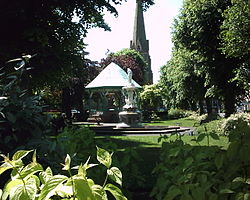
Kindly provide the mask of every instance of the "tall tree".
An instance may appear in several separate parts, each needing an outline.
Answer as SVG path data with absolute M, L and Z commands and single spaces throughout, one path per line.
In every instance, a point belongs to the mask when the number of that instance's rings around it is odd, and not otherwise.
M 69 74 L 72 68 L 82 65 L 83 53 L 83 39 L 89 28 L 94 27 L 100 27 L 110 31 L 110 27 L 104 22 L 103 11 L 106 10 L 116 15 L 118 14 L 114 6 L 124 1 L 122 0 L 97 0 L 93 1 L 79 0 L 66 1 L 50 0 L 49 1 L 39 0 L 12 1 L 3 0 L 0 3 L 0 25 L 1 29 L 0 36 L 0 67 L 8 60 L 19 56 L 23 53 L 33 54 L 37 54 L 36 58 L 32 62 L 33 69 L 31 75 L 37 86 L 43 85 L 46 82 L 52 82 L 56 83 L 61 80 L 61 74 Z M 144 9 L 153 4 L 152 0 L 144 0 Z
M 224 104 L 226 116 L 228 116 L 235 111 L 236 98 L 242 93 L 242 88 L 238 87 L 237 83 L 231 81 L 234 77 L 234 71 L 239 67 L 237 59 L 225 57 L 220 47 L 221 41 L 219 37 L 223 19 L 222 12 L 232 5 L 230 0 L 223 0 L 186 0 L 179 16 L 175 22 L 174 26 L 173 37 L 175 48 L 185 48 L 200 56 L 201 59 L 200 70 L 205 78 L 205 86 L 208 88 L 205 96 L 220 96 Z
M 164 89 L 163 95 L 169 100 L 166 101 L 168 105 L 167 107 L 177 108 L 188 109 L 196 110 L 196 103 L 198 102 L 202 107 L 202 103 L 205 99 L 205 95 L 206 91 L 204 78 L 202 73 L 200 73 L 199 68 L 199 61 L 200 57 L 199 57 L 193 52 L 191 52 L 186 49 L 182 48 L 177 50 L 178 49 L 173 50 L 172 58 L 168 62 L 166 65 L 161 68 L 161 75 L 160 84 Z M 203 110 L 204 109 L 200 109 L 202 115 Z
M 243 85 L 246 91 L 250 91 L 250 33 L 250 0 L 234 0 L 232 5 L 225 10 L 223 14 L 224 18 L 225 18 L 221 27 L 221 32 L 220 36 L 222 40 L 222 51 L 227 57 L 236 58 L 239 60 L 240 67 L 235 71 L 236 76 L 234 80 L 236 80 L 242 85 Z

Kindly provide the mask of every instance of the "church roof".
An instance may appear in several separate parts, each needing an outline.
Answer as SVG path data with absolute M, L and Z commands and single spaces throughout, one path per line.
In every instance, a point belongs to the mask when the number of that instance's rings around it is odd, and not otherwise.
M 128 85 L 129 81 L 129 78 L 127 73 L 120 67 L 116 64 L 115 63 L 111 63 L 91 82 L 86 86 L 86 89 L 90 89 L 107 88 L 121 88 Z M 132 79 L 132 83 L 133 83 L 135 87 L 140 88 L 142 87 Z

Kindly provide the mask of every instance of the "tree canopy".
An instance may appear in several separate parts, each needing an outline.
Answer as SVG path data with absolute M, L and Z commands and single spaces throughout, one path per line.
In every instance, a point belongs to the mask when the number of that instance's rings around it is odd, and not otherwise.
M 226 116 L 234 112 L 236 101 L 236 99 L 245 93 L 241 83 L 236 78 L 236 71 L 240 69 L 241 64 L 239 58 L 231 56 L 226 52 L 227 50 L 226 41 L 235 42 L 232 38 L 225 37 L 231 30 L 225 28 L 230 28 L 229 20 L 225 20 L 224 18 L 233 6 L 229 0 L 201 0 L 192 0 L 194 1 L 185 0 L 179 16 L 175 20 L 172 34 L 174 45 L 172 57 L 170 61 L 162 70 L 165 74 L 166 72 L 165 68 L 172 68 L 167 70 L 167 74 L 162 75 L 162 81 L 163 83 L 165 78 L 173 84 L 171 87 L 176 93 L 176 99 L 178 100 L 188 98 L 189 100 L 193 99 L 208 98 L 218 98 L 223 101 L 226 114 Z M 242 31 L 246 31 L 246 27 L 242 27 Z
M 31 74 L 37 85 L 43 85 L 49 81 L 56 83 L 61 80 L 61 74 L 69 74 L 72 68 L 82 66 L 82 62 L 84 57 L 84 44 L 83 39 L 86 34 L 88 29 L 92 27 L 100 27 L 110 31 L 110 27 L 104 22 L 103 11 L 106 10 L 118 16 L 115 5 L 123 3 L 123 0 L 103 0 L 87 1 L 83 0 L 61 1 L 54 0 L 46 1 L 40 0 L 34 1 L 30 0 L 22 1 L 12 1 L 2 0 L 0 3 L 0 25 L 1 29 L 0 42 L 0 66 L 3 66 L 6 61 L 13 58 L 18 57 L 22 54 L 37 54 L 36 58 L 31 61 L 33 69 Z M 143 0 L 144 9 L 153 4 L 153 0 Z

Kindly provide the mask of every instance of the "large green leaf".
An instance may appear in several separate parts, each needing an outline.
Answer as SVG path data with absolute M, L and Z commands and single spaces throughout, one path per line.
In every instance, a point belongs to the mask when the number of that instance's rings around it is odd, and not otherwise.
M 26 179 L 32 175 L 38 172 L 43 171 L 43 167 L 40 164 L 36 163 L 31 163 L 29 164 L 23 168 L 20 174 L 22 179 L 25 179 L 26 177 Z
M 112 161 L 112 157 L 111 157 L 112 155 L 107 151 L 101 148 L 97 147 L 97 159 L 100 163 L 104 165 L 108 168 L 110 168 Z
M 9 163 L 5 163 L 7 162 L 3 163 L 0 167 L 0 175 L 7 170 L 13 168 L 13 166 Z
M 30 178 L 26 183 L 25 186 L 22 182 L 14 187 L 10 188 L 10 200 L 35 200 L 36 194 L 37 193 L 36 180 L 34 178 Z
M 24 157 L 32 151 L 34 150 L 20 150 L 18 151 L 13 155 L 12 160 L 15 161 L 22 159 Z
M 205 138 L 206 134 L 202 133 L 203 134 L 199 134 L 196 141 L 199 142 L 200 142 Z
M 3 192 L 0 188 L 0 199 L 1 199 Z
M 15 190 L 11 190 L 10 196 L 10 200 L 31 200 L 28 195 L 28 194 L 23 185 L 20 185 L 16 187 Z
M 87 179 L 85 178 L 75 176 L 74 179 L 74 188 L 76 195 L 76 197 L 80 200 L 95 200 L 95 198 L 91 188 L 88 183 Z
M 109 169 L 107 169 L 107 173 L 111 179 L 117 183 L 118 184 L 122 186 L 122 173 L 117 167 L 113 167 Z
M 213 132 L 209 134 L 211 135 L 210 136 L 215 140 L 219 140 L 219 136 L 215 133 Z
M 127 200 L 127 199 L 123 194 L 121 190 L 116 186 L 112 184 L 107 184 L 104 188 L 104 190 L 108 191 L 114 196 L 116 200 Z
M 20 179 L 15 179 L 10 181 L 5 185 L 4 190 L 5 191 L 9 194 L 10 194 L 11 189 L 17 187 L 19 185 L 23 185 L 23 181 Z
M 52 177 L 47 181 L 42 189 L 41 193 L 38 200 L 47 200 L 52 196 L 53 196 L 57 188 L 58 187 L 64 182 L 68 179 L 68 177 L 61 175 L 56 175 Z
M 94 185 L 91 186 L 91 188 L 93 192 L 95 199 L 96 200 L 108 200 L 106 192 L 102 186 L 94 184 Z
M 45 184 L 53 175 L 52 171 L 50 167 L 48 167 L 44 172 L 40 172 L 39 175 L 40 181 L 41 179 L 42 184 Z
M 67 198 L 71 196 L 73 196 L 73 189 L 72 185 L 68 186 L 69 185 L 60 185 L 58 188 L 57 186 L 56 193 L 57 194 L 61 197 L 63 198 Z

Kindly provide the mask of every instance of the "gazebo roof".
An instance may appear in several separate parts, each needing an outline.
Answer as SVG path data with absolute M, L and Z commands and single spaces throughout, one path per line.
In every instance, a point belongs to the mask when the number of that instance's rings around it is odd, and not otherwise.
M 115 63 L 111 63 L 90 83 L 86 86 L 86 89 L 106 89 L 104 88 L 116 89 L 114 88 L 120 89 L 123 87 L 128 85 L 129 81 L 128 74 L 120 67 L 116 64 Z M 140 88 L 142 87 L 132 79 L 132 83 L 133 83 L 135 87 Z

